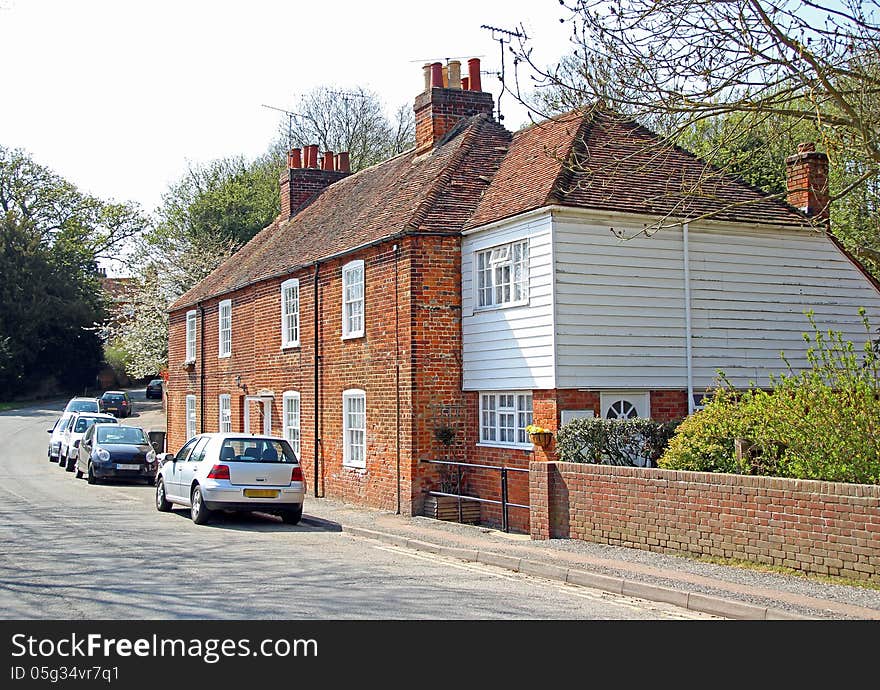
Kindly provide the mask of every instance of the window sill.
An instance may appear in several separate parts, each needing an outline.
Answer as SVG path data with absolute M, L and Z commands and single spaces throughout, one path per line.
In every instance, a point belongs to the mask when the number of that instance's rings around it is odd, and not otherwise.
M 282 351 L 287 350 L 300 348 L 301 346 L 299 341 L 293 341 L 295 342 L 284 343 L 280 346 Z
M 348 470 L 359 473 L 364 474 L 366 473 L 366 466 L 354 465 L 343 462 L 342 465 L 343 469 Z
M 226 353 L 228 354 L 222 354 L 218 355 L 218 359 L 227 359 L 231 358 L 231 353 Z
M 510 450 L 516 450 L 529 452 L 534 451 L 533 444 L 529 443 L 523 444 L 510 444 L 491 442 L 478 442 L 475 447 L 496 448 L 500 448 Z
M 348 335 L 343 335 L 341 339 L 344 341 L 345 340 L 351 340 L 361 338 L 363 338 L 365 334 L 362 332 L 356 332 L 358 333 L 346 334 Z
M 498 305 L 484 306 L 473 306 L 473 313 L 475 314 L 485 312 L 489 312 L 518 307 L 527 306 L 529 305 L 529 300 L 519 300 L 521 301 L 507 303 Z

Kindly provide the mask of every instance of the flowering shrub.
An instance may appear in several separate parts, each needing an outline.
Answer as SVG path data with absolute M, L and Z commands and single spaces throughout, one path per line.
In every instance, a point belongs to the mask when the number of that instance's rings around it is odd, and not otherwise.
M 880 359 L 865 312 L 862 308 L 860 314 L 869 337 L 860 352 L 838 332 L 822 332 L 816 326 L 812 313 L 806 314 L 814 332 L 806 334 L 808 368 L 795 372 L 789 364 L 787 373 L 772 377 L 770 391 L 752 387 L 742 392 L 720 385 L 705 409 L 683 422 L 659 463 L 662 468 L 728 472 L 859 483 L 880 484 Z M 737 438 L 748 440 L 749 452 L 736 459 L 735 442 Z

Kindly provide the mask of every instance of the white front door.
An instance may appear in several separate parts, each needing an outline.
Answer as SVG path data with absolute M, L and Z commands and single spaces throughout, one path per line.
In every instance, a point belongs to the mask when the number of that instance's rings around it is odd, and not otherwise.
M 244 433 L 254 433 L 251 428 L 251 416 L 252 404 L 256 415 L 262 422 L 262 429 L 261 433 L 265 435 L 271 435 L 271 409 L 272 399 L 260 396 L 246 396 L 244 402 Z

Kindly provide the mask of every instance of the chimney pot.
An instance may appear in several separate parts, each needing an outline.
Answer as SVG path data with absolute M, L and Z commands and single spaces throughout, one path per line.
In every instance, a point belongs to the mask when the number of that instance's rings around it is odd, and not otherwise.
M 310 168 L 318 168 L 318 163 L 317 159 L 318 157 L 318 145 L 313 145 L 306 146 L 307 156 L 305 167 Z
M 447 64 L 448 88 L 453 89 L 462 89 L 462 83 L 460 71 L 461 65 L 460 61 L 456 60 L 452 60 Z
M 443 67 L 441 62 L 436 62 L 431 64 L 431 88 L 443 88 Z
M 467 77 L 461 77 L 461 88 L 466 91 L 469 90 L 469 78 Z
M 429 62 L 423 65 L 424 85 L 424 91 L 428 93 L 431 89 L 432 79 L 432 66 Z
M 471 91 L 482 91 L 481 85 L 480 68 L 480 62 L 479 58 L 470 58 L 468 61 L 469 85 Z
M 338 153 L 336 157 L 336 170 L 342 172 L 350 172 L 350 156 L 348 151 Z
M 324 151 L 322 159 L 322 166 L 321 166 L 323 170 L 334 170 L 334 155 L 332 151 Z
M 302 168 L 301 150 L 300 148 L 294 148 L 289 151 L 288 156 L 288 169 Z

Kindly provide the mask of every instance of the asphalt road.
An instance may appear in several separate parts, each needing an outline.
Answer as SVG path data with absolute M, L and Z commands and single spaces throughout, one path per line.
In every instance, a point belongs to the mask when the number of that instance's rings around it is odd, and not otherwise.
M 160 514 L 154 507 L 152 486 L 113 484 L 91 486 L 47 460 L 48 433 L 65 402 L 0 413 L 0 619 L 335 619 L 638 620 L 711 618 L 672 606 L 629 598 L 388 546 L 342 533 L 336 524 L 309 516 L 307 502 L 303 521 L 297 526 L 283 525 L 277 517 L 265 515 L 223 515 L 207 526 L 195 526 L 184 509 Z M 135 414 L 123 422 L 149 429 L 164 429 L 160 401 L 145 401 L 142 389 L 133 393 Z

